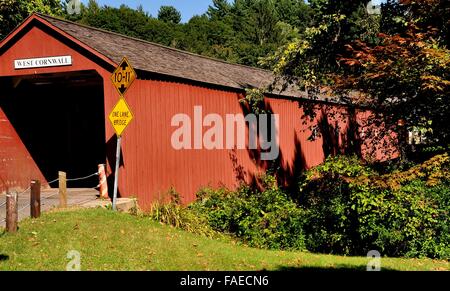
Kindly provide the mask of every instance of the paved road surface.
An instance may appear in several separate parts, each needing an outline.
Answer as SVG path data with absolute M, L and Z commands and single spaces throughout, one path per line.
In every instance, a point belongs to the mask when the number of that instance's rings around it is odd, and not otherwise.
M 67 199 L 68 206 L 82 206 L 82 205 L 97 199 L 98 191 L 94 189 L 67 189 L 68 198 Z M 41 193 L 41 212 L 49 210 L 59 205 L 59 201 L 58 188 L 53 189 L 43 190 Z M 19 212 L 19 221 L 30 216 L 30 192 L 28 191 L 19 196 L 18 206 Z M 5 205 L 3 205 L 6 200 L 5 194 L 0 194 L 0 227 L 4 227 L 5 223 L 4 219 L 6 216 L 6 209 Z

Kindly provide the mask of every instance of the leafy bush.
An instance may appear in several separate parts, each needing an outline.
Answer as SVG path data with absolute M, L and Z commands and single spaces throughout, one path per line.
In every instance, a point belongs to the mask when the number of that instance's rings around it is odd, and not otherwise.
M 356 250 L 360 249 L 360 243 L 356 232 L 357 226 L 357 217 L 355 212 L 351 206 L 352 201 L 350 185 L 346 178 L 349 177 L 367 176 L 373 174 L 370 168 L 366 167 L 355 157 L 350 158 L 344 157 L 338 157 L 336 158 L 330 158 L 324 163 L 306 172 L 304 180 L 300 184 L 300 191 L 301 195 L 299 202 L 305 213 L 305 226 L 304 230 L 306 239 L 306 245 L 308 249 L 315 252 L 347 254 L 354 254 Z
M 426 256 L 446 259 L 450 259 L 450 223 L 449 219 L 450 213 L 450 180 L 447 175 L 447 180 L 439 184 L 439 185 L 428 188 L 427 196 L 436 203 L 437 214 L 435 217 L 436 224 L 435 225 L 435 236 L 431 239 L 423 242 L 418 246 L 413 246 L 412 250 L 407 254 L 410 256 Z
M 370 249 L 378 250 L 385 255 L 394 256 L 426 256 L 436 258 L 450 258 L 449 219 L 449 177 L 448 173 L 450 162 L 448 155 L 441 155 L 403 172 L 396 172 L 380 176 L 370 168 L 355 158 L 340 157 L 328 159 L 324 164 L 307 172 L 300 186 L 301 194 L 300 203 L 305 212 L 305 235 L 307 248 L 312 251 L 356 255 L 365 255 Z
M 199 213 L 206 213 L 207 219 L 212 228 L 218 231 L 225 232 L 235 235 L 249 245 L 255 247 L 275 249 L 304 249 L 303 222 L 303 214 L 300 208 L 283 192 L 279 189 L 273 176 L 266 176 L 263 180 L 263 185 L 265 189 L 262 191 L 253 190 L 246 186 L 242 186 L 236 191 L 230 191 L 226 189 L 212 190 L 214 189 L 205 189 L 199 192 L 197 201 L 189 207 Z
M 181 206 L 179 196 L 174 190 L 169 191 L 170 203 L 154 203 L 150 214 L 153 219 L 192 232 L 212 237 L 225 233 L 233 235 L 253 247 L 276 249 L 306 249 L 315 252 L 355 255 L 366 255 L 369 250 L 377 250 L 388 256 L 425 257 L 450 259 L 450 174 L 450 157 L 445 154 L 436 156 L 422 164 L 416 165 L 405 171 L 398 170 L 388 174 L 381 175 L 356 157 L 336 157 L 327 159 L 325 163 L 306 172 L 299 183 L 300 195 L 295 202 L 277 186 L 276 178 L 270 175 L 264 176 L 262 180 L 262 190 L 256 190 L 244 185 L 233 191 L 223 188 L 215 190 L 209 188 L 201 190 L 196 201 L 187 207 Z
M 208 237 L 220 237 L 221 235 L 212 229 L 209 225 L 204 215 L 192 211 L 188 208 L 182 206 L 180 196 L 174 189 L 170 189 L 167 194 L 169 201 L 157 201 L 152 204 L 150 211 L 148 215 L 152 219 L 168 225 L 182 229 L 189 232 L 199 234 Z

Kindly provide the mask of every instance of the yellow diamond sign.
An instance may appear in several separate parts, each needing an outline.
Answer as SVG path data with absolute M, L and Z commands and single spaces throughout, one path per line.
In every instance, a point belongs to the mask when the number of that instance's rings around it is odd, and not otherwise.
M 126 128 L 130 123 L 134 117 L 129 106 L 125 100 L 125 99 L 121 98 L 120 99 L 115 106 L 109 116 L 109 120 L 110 120 L 114 129 L 119 137 L 123 135 L 122 134 Z
M 137 76 L 134 70 L 131 65 L 128 61 L 127 58 L 123 58 L 123 59 L 119 65 L 113 73 L 111 77 L 112 82 L 114 86 L 122 97 L 125 93 L 134 81 L 135 80 Z

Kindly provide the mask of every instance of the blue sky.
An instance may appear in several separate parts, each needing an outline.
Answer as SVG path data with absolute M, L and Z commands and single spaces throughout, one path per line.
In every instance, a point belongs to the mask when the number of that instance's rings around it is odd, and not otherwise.
M 187 22 L 192 16 L 196 15 L 200 15 L 207 11 L 208 7 L 212 2 L 212 0 L 96 0 L 101 5 L 107 5 L 111 6 L 118 7 L 122 4 L 126 4 L 128 6 L 132 8 L 137 8 L 139 4 L 143 5 L 145 11 L 149 12 L 151 15 L 156 17 L 160 6 L 164 5 L 168 5 L 176 7 L 180 11 L 182 15 L 182 21 Z M 88 0 L 81 1 L 86 4 Z

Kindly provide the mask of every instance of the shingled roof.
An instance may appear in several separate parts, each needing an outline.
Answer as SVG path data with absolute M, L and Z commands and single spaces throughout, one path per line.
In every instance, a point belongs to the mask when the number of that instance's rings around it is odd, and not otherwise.
M 170 76 L 237 89 L 252 88 L 262 88 L 271 84 L 274 79 L 274 74 L 270 71 L 231 63 L 183 51 L 138 39 L 60 19 L 40 14 L 37 15 L 100 53 L 116 63 L 120 62 L 124 55 L 129 59 L 135 69 Z M 296 97 L 305 95 L 301 92 L 291 88 L 284 91 L 281 95 Z

